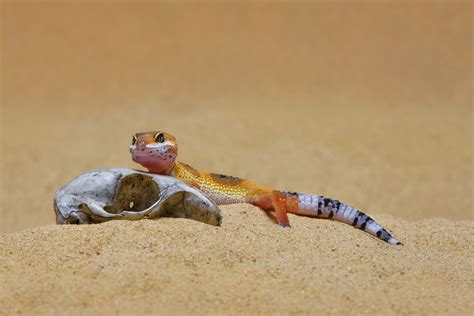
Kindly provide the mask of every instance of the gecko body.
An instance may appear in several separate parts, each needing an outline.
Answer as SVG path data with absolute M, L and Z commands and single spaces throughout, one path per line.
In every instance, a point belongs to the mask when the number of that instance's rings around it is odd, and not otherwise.
M 149 170 L 149 172 L 175 177 L 202 191 L 217 204 L 249 203 L 265 210 L 274 211 L 278 224 L 284 227 L 290 227 L 287 213 L 292 213 L 298 215 L 335 220 L 348 224 L 365 231 L 391 244 L 402 244 L 372 218 L 359 210 L 339 201 L 319 195 L 305 194 L 293 192 L 285 192 L 257 184 L 251 181 L 229 176 L 199 171 L 186 164 L 179 162 L 177 158 L 178 148 L 176 138 L 169 133 L 158 131 L 133 134 L 130 149 L 133 160 Z

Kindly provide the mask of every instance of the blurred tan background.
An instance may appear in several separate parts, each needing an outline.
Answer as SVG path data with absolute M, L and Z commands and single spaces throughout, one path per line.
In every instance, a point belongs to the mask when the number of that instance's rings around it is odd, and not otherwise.
M 472 6 L 471 1 L 373 1 L 228 3 L 77 1 L 47 2 L 1 1 L 1 187 L 0 234 L 54 223 L 52 201 L 55 190 L 88 169 L 111 167 L 138 167 L 130 161 L 128 148 L 133 132 L 160 129 L 173 133 L 179 139 L 181 160 L 201 169 L 248 178 L 280 189 L 327 195 L 361 208 L 373 215 L 387 213 L 410 220 L 434 217 L 473 218 Z

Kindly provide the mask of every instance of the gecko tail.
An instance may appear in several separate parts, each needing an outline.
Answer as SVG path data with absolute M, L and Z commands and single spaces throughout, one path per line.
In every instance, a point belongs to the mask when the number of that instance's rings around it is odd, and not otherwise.
M 295 214 L 314 217 L 330 219 L 351 225 L 368 233 L 392 245 L 403 245 L 400 241 L 395 238 L 384 228 L 372 218 L 359 210 L 341 202 L 322 196 L 298 193 L 298 209 Z

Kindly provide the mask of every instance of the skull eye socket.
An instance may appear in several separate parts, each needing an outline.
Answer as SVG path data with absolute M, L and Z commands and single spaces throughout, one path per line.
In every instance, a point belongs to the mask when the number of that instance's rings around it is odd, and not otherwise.
M 163 133 L 159 133 L 155 135 L 155 141 L 160 142 L 158 143 L 163 143 L 165 140 L 164 135 Z
M 137 141 L 137 137 L 134 135 L 132 135 L 132 145 L 135 145 L 136 141 Z

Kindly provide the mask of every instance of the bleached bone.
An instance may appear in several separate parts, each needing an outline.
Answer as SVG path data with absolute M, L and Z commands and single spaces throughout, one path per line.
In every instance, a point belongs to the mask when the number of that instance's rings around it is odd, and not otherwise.
M 219 208 L 200 191 L 175 178 L 128 169 L 99 169 L 82 174 L 56 192 L 54 200 L 54 206 L 57 224 L 88 224 L 120 219 L 137 220 L 144 218 L 173 217 L 188 218 L 212 225 L 221 225 L 221 216 Z

